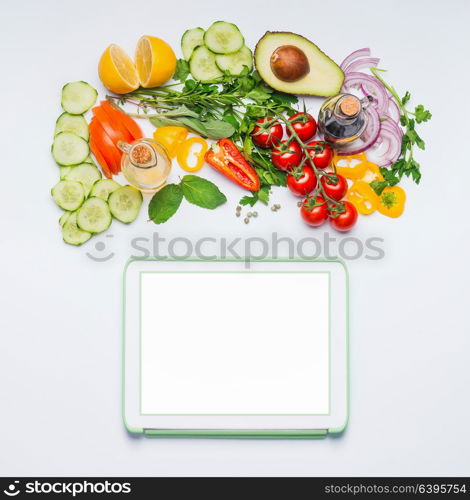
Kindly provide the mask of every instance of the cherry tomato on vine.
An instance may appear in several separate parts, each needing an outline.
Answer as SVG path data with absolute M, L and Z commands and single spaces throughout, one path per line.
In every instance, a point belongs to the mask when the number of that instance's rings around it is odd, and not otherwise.
M 348 189 L 348 184 L 345 178 L 338 174 L 331 174 L 327 175 L 323 175 L 320 181 L 325 192 L 327 196 L 339 202 L 346 194 Z
M 312 192 L 315 188 L 317 184 L 317 178 L 314 171 L 311 167 L 304 165 L 300 170 L 296 169 L 291 173 L 287 175 L 287 185 L 290 190 L 294 195 L 302 197 Z
M 287 171 L 300 165 L 303 156 L 301 148 L 297 142 L 293 141 L 288 145 L 287 144 L 288 141 L 281 141 L 272 151 L 271 156 L 271 160 L 274 165 L 280 170 Z
M 333 158 L 333 151 L 330 145 L 325 142 L 321 141 L 312 141 L 307 144 L 309 154 L 313 161 L 315 166 L 319 169 L 323 169 L 327 168 L 330 164 Z
M 328 208 L 326 202 L 322 196 L 317 196 L 315 197 L 309 197 L 305 199 L 301 207 L 301 216 L 306 223 L 311 226 L 317 227 L 323 224 L 328 218 Z
M 292 126 L 297 134 L 300 140 L 304 142 L 312 138 L 315 134 L 317 130 L 317 124 L 315 120 L 311 115 L 307 113 L 303 113 L 299 112 L 289 117 L 289 121 L 293 121 Z M 290 128 L 286 127 L 288 136 L 291 136 Z
M 330 221 L 331 226 L 337 230 L 343 232 L 349 231 L 356 223 L 358 218 L 358 214 L 357 210 L 353 204 L 347 201 L 341 202 L 344 207 L 344 210 L 336 216 L 338 212 L 334 207 L 331 208 Z
M 252 135 L 253 142 L 257 145 L 263 148 L 267 148 L 275 146 L 282 139 L 283 135 L 283 128 L 281 124 L 277 123 L 268 128 L 258 126 L 263 124 L 267 121 L 274 121 L 270 118 L 260 118 L 255 122 L 260 125 L 256 125 L 251 133 Z

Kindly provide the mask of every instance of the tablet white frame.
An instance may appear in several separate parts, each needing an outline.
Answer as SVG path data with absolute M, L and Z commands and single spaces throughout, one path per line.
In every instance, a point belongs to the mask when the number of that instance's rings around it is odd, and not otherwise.
M 346 268 L 341 261 L 300 261 L 276 259 L 252 262 L 248 271 L 243 261 L 167 260 L 142 259 L 129 261 L 124 272 L 123 323 L 123 413 L 125 425 L 130 432 L 142 432 L 149 429 L 188 430 L 270 430 L 327 430 L 331 432 L 338 432 L 344 429 L 348 416 L 348 277 Z M 301 416 L 284 416 L 233 415 L 151 416 L 141 415 L 139 398 L 140 390 L 140 360 L 139 329 L 135 327 L 140 322 L 140 273 L 156 271 L 177 272 L 191 271 L 244 272 L 328 272 L 330 277 L 330 415 Z

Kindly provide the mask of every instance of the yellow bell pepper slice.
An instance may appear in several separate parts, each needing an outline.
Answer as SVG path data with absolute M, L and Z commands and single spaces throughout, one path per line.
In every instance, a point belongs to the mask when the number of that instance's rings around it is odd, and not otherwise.
M 333 160 L 337 173 L 349 179 L 356 180 L 362 179 L 364 175 L 367 165 L 367 158 L 365 153 L 347 156 L 342 156 L 335 153 Z
M 386 187 L 383 191 L 379 198 L 379 202 L 377 208 L 380 213 L 389 217 L 395 218 L 401 216 L 405 208 L 406 194 L 404 190 L 398 186 L 391 187 Z
M 364 171 L 363 176 L 361 180 L 365 181 L 369 183 L 373 181 L 382 181 L 384 180 L 379 168 L 376 164 L 368 161 L 367 163 L 366 161 L 366 167 Z
M 193 172 L 198 171 L 202 167 L 205 162 L 205 154 L 208 150 L 209 146 L 205 140 L 199 137 L 194 137 L 185 141 L 179 149 L 177 156 L 177 160 L 179 164 L 182 169 L 189 172 Z M 193 167 L 188 164 L 188 160 L 192 153 L 196 158 L 196 163 Z M 194 144 L 199 144 L 201 145 L 200 149 L 196 152 L 190 152 Z
M 186 128 L 177 126 L 164 126 L 156 129 L 153 134 L 154 139 L 162 145 L 166 150 L 170 158 L 175 158 L 177 154 L 179 148 L 188 135 L 188 131 Z
M 354 182 L 350 187 L 346 196 L 349 201 L 354 205 L 361 214 L 365 215 L 369 215 L 376 211 L 379 201 L 378 196 L 366 181 L 359 180 Z

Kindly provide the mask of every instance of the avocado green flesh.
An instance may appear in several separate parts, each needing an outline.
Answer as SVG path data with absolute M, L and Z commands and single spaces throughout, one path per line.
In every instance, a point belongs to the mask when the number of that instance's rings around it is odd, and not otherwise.
M 260 39 L 256 47 L 254 56 L 256 68 L 261 77 L 268 85 L 277 90 L 285 93 L 303 95 L 309 95 L 327 97 L 339 93 L 344 80 L 344 74 L 338 65 L 327 56 L 312 42 L 298 34 L 286 32 L 266 32 L 264 36 Z M 273 72 L 271 68 L 271 56 L 275 50 L 284 45 L 293 45 L 302 51 L 308 59 L 310 70 L 305 76 L 294 82 L 286 82 L 279 79 Z

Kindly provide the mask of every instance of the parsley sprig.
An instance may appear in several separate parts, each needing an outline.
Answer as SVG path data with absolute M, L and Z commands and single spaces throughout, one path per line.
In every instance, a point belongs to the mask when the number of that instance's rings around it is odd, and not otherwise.
M 425 150 L 425 143 L 416 130 L 416 125 L 431 120 L 432 114 L 420 104 L 415 107 L 414 112 L 408 110 L 406 106 L 412 97 L 408 91 L 401 99 L 394 87 L 385 82 L 380 73 L 387 71 L 376 68 L 371 68 L 371 71 L 377 79 L 381 82 L 394 98 L 400 110 L 400 123 L 405 128 L 402 140 L 401 153 L 397 161 L 389 167 L 381 167 L 380 171 L 384 179 L 383 181 L 375 181 L 371 182 L 371 186 L 378 195 L 381 195 L 385 187 L 397 185 L 404 175 L 412 178 L 415 183 L 419 184 L 421 177 L 420 165 L 414 157 L 414 150 L 415 146 L 422 150 Z

